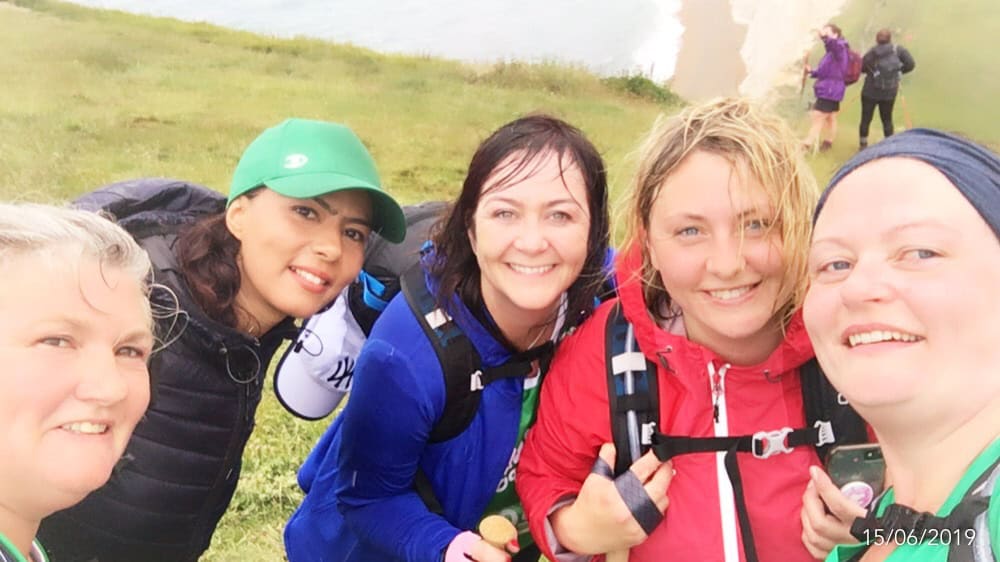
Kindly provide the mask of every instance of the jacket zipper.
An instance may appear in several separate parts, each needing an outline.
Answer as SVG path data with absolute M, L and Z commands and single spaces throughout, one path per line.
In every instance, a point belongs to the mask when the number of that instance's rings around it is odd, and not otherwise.
M 718 451 L 716 455 L 716 473 L 718 489 L 723 543 L 724 560 L 728 561 L 739 562 L 740 558 L 739 552 L 738 531 L 734 494 L 725 466 L 726 451 Z M 728 412 L 726 407 L 725 384 L 725 376 L 731 365 L 727 363 L 722 365 L 717 371 L 713 362 L 709 360 L 707 367 L 713 405 L 713 429 L 715 437 L 728 437 Z

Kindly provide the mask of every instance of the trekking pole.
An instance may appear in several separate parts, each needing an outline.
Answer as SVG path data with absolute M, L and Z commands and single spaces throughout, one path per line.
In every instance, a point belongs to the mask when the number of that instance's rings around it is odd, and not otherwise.
M 800 87 L 800 99 L 801 99 L 805 91 L 809 73 L 806 69 L 808 68 L 809 50 L 806 50 L 802 62 L 802 77 Z

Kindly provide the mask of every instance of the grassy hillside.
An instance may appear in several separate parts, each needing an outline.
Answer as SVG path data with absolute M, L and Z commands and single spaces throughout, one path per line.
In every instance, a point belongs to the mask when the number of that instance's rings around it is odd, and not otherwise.
M 363 49 L 311 40 L 279 40 L 202 25 L 91 10 L 49 1 L 0 2 L 0 75 L 5 76 L 0 98 L 0 199 L 62 200 L 111 181 L 142 176 L 171 176 L 199 182 L 223 191 L 242 149 L 260 130 L 292 115 L 341 121 L 355 129 L 373 153 L 386 185 L 405 202 L 456 195 L 474 146 L 497 126 L 525 112 L 549 111 L 581 127 L 604 153 L 615 187 L 625 184 L 630 170 L 625 156 L 663 108 L 663 92 L 638 79 L 604 82 L 580 70 L 557 66 L 508 64 L 481 68 L 422 57 L 385 56 Z M 249 446 L 240 487 L 205 561 L 273 561 L 282 559 L 281 528 L 300 498 L 293 475 L 327 422 L 301 423 L 286 415 L 269 391 L 258 415 L 258 428 Z
M 550 111 L 582 127 L 602 149 L 614 170 L 659 109 L 656 104 L 621 94 L 584 71 L 571 68 L 512 64 L 479 68 L 428 58 L 385 56 L 363 49 L 311 40 L 279 40 L 202 25 L 97 11 L 46 1 L 17 1 L 31 10 L 12 9 L 9 3 L 0 2 L 0 47 L 4 54 L 0 67 L 6 86 L 0 90 L 0 197 L 31 193 L 66 197 L 115 179 L 146 175 L 170 175 L 197 181 L 225 190 L 228 176 L 243 147 L 261 129 L 291 115 L 343 121 L 356 130 L 371 149 L 390 188 L 408 201 L 453 194 L 476 143 L 495 127 L 527 111 Z

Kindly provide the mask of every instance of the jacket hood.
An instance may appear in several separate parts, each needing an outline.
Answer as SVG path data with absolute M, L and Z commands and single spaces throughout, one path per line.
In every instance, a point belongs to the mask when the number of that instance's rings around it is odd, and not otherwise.
M 683 335 L 672 334 L 661 328 L 647 311 L 641 280 L 641 251 L 637 244 L 619 254 L 616 269 L 619 298 L 626 318 L 634 327 L 636 338 L 645 355 L 654 363 L 658 362 L 658 352 L 669 349 L 672 354 L 678 354 L 686 359 L 699 364 L 715 363 L 719 364 L 728 362 L 717 353 L 700 344 L 693 342 Z M 797 368 L 815 356 L 803 323 L 801 309 L 795 313 L 785 330 L 785 337 L 776 349 L 763 361 L 755 366 L 734 365 L 730 372 L 742 371 L 764 375 L 783 373 Z
M 176 179 L 162 178 L 141 178 L 113 183 L 86 194 L 73 201 L 73 207 L 91 211 L 103 211 L 111 214 L 120 225 L 140 240 L 151 229 L 162 230 L 166 227 L 179 225 L 203 216 L 220 212 L 225 208 L 226 199 L 223 195 L 203 186 Z
M 203 217 L 225 211 L 226 197 L 206 187 L 181 180 L 165 178 L 141 178 L 113 183 L 86 194 L 73 201 L 73 207 L 91 211 L 108 213 L 139 242 L 149 255 L 154 271 L 153 280 L 155 284 L 149 298 L 154 306 L 169 311 L 175 309 L 179 311 L 176 317 L 160 320 L 159 325 L 168 331 L 157 335 L 165 341 L 173 341 L 185 331 L 192 331 L 197 337 L 188 340 L 208 351 L 227 353 L 235 350 L 256 348 L 258 342 L 249 336 L 209 318 L 194 300 L 181 273 L 174 247 L 178 233 L 184 225 Z M 296 332 L 292 319 L 287 319 L 273 328 L 262 339 L 274 337 L 294 337 Z

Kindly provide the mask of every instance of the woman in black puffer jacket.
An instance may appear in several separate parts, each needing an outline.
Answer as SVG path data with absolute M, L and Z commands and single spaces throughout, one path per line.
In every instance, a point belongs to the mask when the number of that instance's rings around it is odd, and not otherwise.
M 366 240 L 373 231 L 396 243 L 405 235 L 405 222 L 398 204 L 381 189 L 374 163 L 359 139 L 346 127 L 325 122 L 291 119 L 262 133 L 246 150 L 235 171 L 228 199 L 206 188 L 174 180 L 150 179 L 117 183 L 82 197 L 77 206 L 110 211 L 150 254 L 156 282 L 167 287 L 151 295 L 155 308 L 171 312 L 158 321 L 159 332 L 169 345 L 150 363 L 153 402 L 130 440 L 125 460 L 108 483 L 72 509 L 57 513 L 44 521 L 38 537 L 46 544 L 52 561 L 145 562 L 194 562 L 207 549 L 216 526 L 230 502 L 239 477 L 243 450 L 250 436 L 267 366 L 283 339 L 296 334 L 292 319 L 310 316 L 338 296 L 360 271 Z

